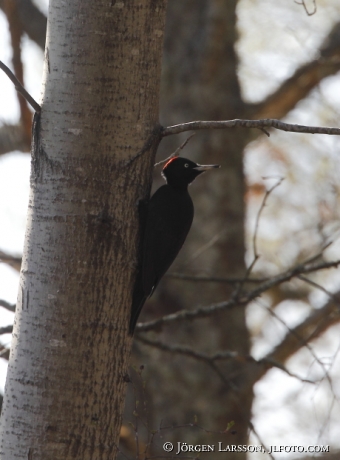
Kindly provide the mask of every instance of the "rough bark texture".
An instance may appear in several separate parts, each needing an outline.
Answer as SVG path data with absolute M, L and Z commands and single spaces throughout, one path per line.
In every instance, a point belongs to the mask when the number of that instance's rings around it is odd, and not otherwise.
M 8 459 L 113 459 L 116 453 L 125 389 L 125 379 L 131 343 L 127 331 L 135 270 L 138 227 L 138 200 L 146 197 L 149 190 L 151 165 L 159 139 L 157 134 L 149 139 L 158 121 L 158 101 L 165 0 L 150 0 L 118 2 L 79 0 L 68 3 L 53 0 L 50 5 L 41 119 L 36 116 L 33 131 L 31 189 L 26 237 L 12 347 L 1 421 L 0 458 Z M 130 162 L 150 139 L 145 154 Z

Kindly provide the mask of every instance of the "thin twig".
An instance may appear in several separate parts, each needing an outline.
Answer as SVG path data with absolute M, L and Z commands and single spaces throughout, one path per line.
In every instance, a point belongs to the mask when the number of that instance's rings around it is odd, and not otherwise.
M 274 367 L 281 370 L 290 376 L 297 379 L 302 382 L 307 383 L 315 384 L 315 382 L 307 379 L 304 379 L 288 370 L 284 365 L 270 358 L 265 358 L 257 360 L 252 355 L 244 355 L 234 351 L 222 351 L 210 356 L 206 354 L 185 346 L 165 343 L 157 340 L 152 340 L 142 336 L 138 336 L 137 340 L 146 345 L 154 347 L 166 352 L 184 355 L 197 360 L 210 364 L 217 361 L 236 360 L 239 362 L 251 362 L 264 367 L 267 369 Z
M 258 433 L 253 424 L 249 419 L 248 425 L 250 429 L 254 434 L 256 438 L 257 438 L 259 442 L 264 448 L 266 452 L 270 457 L 272 460 L 276 460 L 275 459 L 273 455 L 266 446 L 264 442 Z
M 330 387 L 332 391 L 332 400 L 326 417 L 323 424 L 320 428 L 317 441 L 318 443 L 322 438 L 323 434 L 329 425 L 331 421 L 331 413 L 335 404 L 335 403 L 339 401 L 339 399 L 333 389 L 333 388 L 332 384 Z M 340 345 L 339 343 L 337 349 L 335 352 L 333 356 L 332 362 L 329 364 L 328 371 L 330 373 L 332 368 L 334 365 L 336 361 L 337 356 L 339 353 L 340 349 Z
M 21 94 L 37 113 L 41 113 L 41 107 L 27 91 L 21 84 L 19 81 L 8 67 L 1 61 L 0 62 L 0 69 L 2 69 L 13 83 L 17 91 Z
M 312 12 L 309 12 L 307 7 L 305 3 L 305 0 L 301 0 L 301 2 L 299 2 L 296 0 L 294 0 L 295 3 L 303 6 L 307 15 L 310 16 L 314 15 L 317 11 L 317 9 L 316 0 L 313 0 L 313 2 L 314 8 Z
M 240 283 L 244 281 L 244 277 L 240 278 L 226 277 L 219 277 L 203 275 L 192 275 L 183 273 L 171 272 L 164 275 L 167 277 L 181 280 L 185 281 L 200 282 L 207 282 L 222 283 L 233 284 Z M 246 279 L 246 283 L 252 283 L 257 284 L 262 283 L 268 281 L 269 277 L 263 278 L 248 278 Z
M 195 260 L 202 255 L 205 251 L 209 249 L 226 233 L 226 228 L 221 228 L 223 229 L 216 234 L 212 236 L 208 242 L 204 244 L 195 251 L 187 260 L 187 261 L 182 264 L 180 268 L 182 269 L 191 264 Z
M 256 217 L 254 234 L 253 237 L 253 253 L 254 257 L 249 267 L 247 268 L 245 276 L 243 280 L 238 287 L 234 295 L 237 298 L 242 290 L 244 285 L 249 277 L 256 263 L 260 256 L 257 249 L 257 239 L 260 220 L 263 211 L 266 205 L 267 200 L 271 193 L 281 184 L 284 179 L 281 177 L 271 188 L 267 190 L 264 196 L 260 207 Z
M 286 123 L 276 119 L 261 119 L 257 120 L 237 119 L 232 120 L 218 121 L 196 121 L 165 127 L 162 131 L 162 137 L 177 134 L 184 132 L 193 130 L 193 131 L 205 129 L 223 129 L 239 127 L 246 128 L 253 128 L 262 130 L 265 128 L 273 128 L 287 132 L 298 133 L 321 134 L 336 135 L 340 135 L 340 128 L 328 127 L 317 127 Z
M 324 245 L 318 253 L 308 259 L 303 263 L 304 265 L 309 264 L 314 262 L 321 257 L 326 249 L 330 247 L 333 243 L 333 241 L 330 241 Z
M 319 284 L 312 280 L 311 280 L 308 278 L 301 275 L 298 275 L 297 278 L 318 289 L 322 291 L 323 292 L 337 304 L 339 305 L 340 303 L 340 298 L 336 295 L 329 291 L 325 288 Z
M 319 359 L 314 350 L 309 343 L 310 339 L 315 338 L 315 333 L 316 329 L 315 328 L 311 334 L 310 332 L 307 338 L 302 337 L 301 333 L 298 332 L 304 324 L 304 323 L 308 322 L 309 318 L 302 323 L 297 326 L 293 329 L 288 326 L 285 321 L 280 318 L 272 309 L 265 307 L 268 312 L 272 316 L 278 321 L 287 329 L 288 333 L 286 336 L 293 337 L 302 345 L 306 347 L 312 356 L 324 371 L 326 378 L 332 389 L 332 382 L 329 373 L 320 359 Z M 277 356 L 278 351 L 281 347 L 285 347 L 286 341 L 285 337 L 282 342 L 272 351 L 266 355 L 263 359 L 267 361 L 273 360 L 277 363 L 277 359 L 273 358 L 273 356 Z
M 253 249 L 254 261 L 259 258 L 259 255 L 257 249 L 257 240 L 259 225 L 260 219 L 263 211 L 266 205 L 268 199 L 271 193 L 281 184 L 284 179 L 282 176 L 272 187 L 267 190 L 266 191 L 259 210 L 256 217 L 254 234 L 253 237 Z
M 179 152 L 184 148 L 189 141 L 195 134 L 196 133 L 192 133 L 181 145 L 181 146 L 176 149 L 170 156 L 163 160 L 153 165 L 156 167 L 170 160 L 171 158 L 179 156 Z

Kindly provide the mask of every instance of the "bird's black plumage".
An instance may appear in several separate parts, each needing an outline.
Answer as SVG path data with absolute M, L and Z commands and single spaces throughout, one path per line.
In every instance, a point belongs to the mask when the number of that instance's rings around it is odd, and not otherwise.
M 162 174 L 168 183 L 159 188 L 152 197 L 148 205 L 142 247 L 142 259 L 141 268 L 138 273 L 134 289 L 130 323 L 128 333 L 133 334 L 138 317 L 147 298 L 152 295 L 160 280 L 172 264 L 185 241 L 193 220 L 194 212 L 193 202 L 188 192 L 188 185 L 200 174 L 206 170 L 219 167 L 219 165 L 208 165 L 202 166 L 184 158 L 174 157 L 165 164 Z

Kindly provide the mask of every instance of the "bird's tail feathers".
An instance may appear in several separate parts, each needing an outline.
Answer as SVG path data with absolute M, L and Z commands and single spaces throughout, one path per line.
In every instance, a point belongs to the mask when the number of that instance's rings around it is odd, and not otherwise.
M 133 335 L 138 318 L 145 302 L 148 296 L 144 292 L 141 279 L 141 275 L 138 274 L 134 289 L 133 296 L 130 321 L 129 326 L 129 335 Z
M 133 304 L 132 308 L 130 321 L 129 328 L 129 335 L 133 336 L 137 321 L 139 316 L 145 302 L 147 298 L 148 297 L 144 295 L 142 299 L 140 299 L 139 304 L 135 305 Z

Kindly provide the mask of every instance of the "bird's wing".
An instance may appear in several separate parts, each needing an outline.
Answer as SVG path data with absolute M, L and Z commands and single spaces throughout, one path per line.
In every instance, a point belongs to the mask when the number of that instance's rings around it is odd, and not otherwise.
M 188 193 L 178 196 L 166 185 L 157 190 L 150 201 L 144 239 L 143 256 L 143 266 L 142 270 L 143 278 L 143 288 L 146 295 L 151 295 L 162 277 L 173 262 L 184 243 L 191 226 L 193 218 L 193 208 L 192 201 Z

